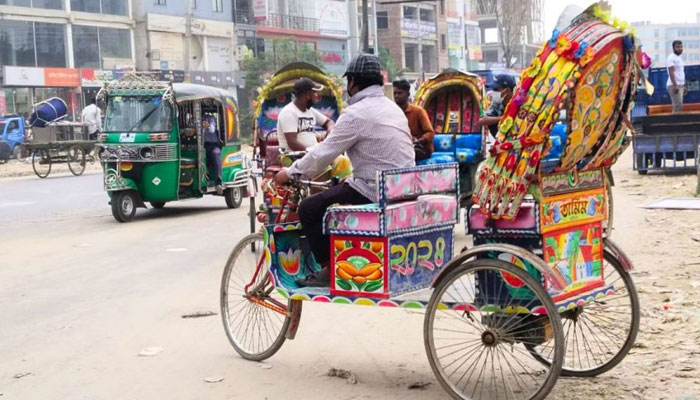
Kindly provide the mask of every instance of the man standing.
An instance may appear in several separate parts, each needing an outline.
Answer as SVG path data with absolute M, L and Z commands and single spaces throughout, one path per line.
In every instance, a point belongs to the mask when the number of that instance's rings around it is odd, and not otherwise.
M 377 202 L 376 177 L 378 171 L 395 168 L 413 167 L 415 155 L 406 117 L 398 106 L 385 97 L 382 89 L 383 81 L 379 60 L 375 55 L 361 54 L 352 59 L 344 75 L 347 79 L 348 106 L 338 120 L 332 134 L 319 144 L 309 149 L 307 154 L 290 167 L 279 172 L 275 177 L 275 183 L 282 184 L 288 182 L 293 175 L 312 177 L 325 168 L 339 155 L 346 152 L 353 166 L 353 174 L 344 182 L 325 191 L 308 197 L 301 202 L 298 211 L 304 234 L 307 238 L 316 261 L 323 266 L 322 270 L 297 283 L 303 286 L 329 286 L 330 238 L 323 234 L 323 217 L 328 207 L 336 203 L 356 205 Z
M 668 56 L 666 61 L 668 72 L 667 88 L 673 107 L 673 113 L 677 113 L 682 111 L 683 99 L 685 92 L 685 82 L 684 65 L 682 57 L 683 49 L 682 41 L 678 40 L 672 41 L 673 53 Z
M 278 116 L 277 127 L 277 133 L 280 148 L 289 151 L 302 151 L 314 146 L 317 142 L 314 130 L 314 126 L 321 126 L 329 132 L 333 129 L 334 122 L 312 107 L 316 101 L 317 95 L 324 87 L 307 78 L 301 78 L 295 84 L 293 88 L 294 100 L 285 106 L 280 112 Z
M 92 97 L 90 101 L 90 104 L 82 110 L 82 120 L 87 126 L 90 140 L 96 140 L 99 132 L 101 128 L 102 124 L 101 110 L 96 106 L 96 98 Z
M 410 83 L 404 79 L 393 81 L 393 95 L 395 103 L 403 110 L 408 121 L 409 128 L 413 139 L 415 154 L 415 160 L 418 161 L 429 158 L 434 151 L 433 142 L 435 133 L 426 111 L 422 108 L 409 103 L 410 89 Z
M 483 116 L 479 121 L 480 126 L 487 126 L 491 134 L 495 137 L 498 130 L 498 124 L 500 119 L 504 112 L 506 106 L 512 97 L 513 95 L 513 91 L 516 85 L 515 79 L 511 76 L 506 74 L 500 74 L 495 76 L 493 83 L 489 87 L 494 93 L 494 97 L 484 117 Z
M 204 139 L 204 145 L 206 152 L 206 159 L 208 169 L 217 175 L 213 178 L 217 194 L 222 195 L 223 193 L 222 176 L 222 168 L 221 155 L 222 143 L 219 132 L 216 128 L 216 120 L 211 116 L 204 115 L 202 119 L 202 128 Z

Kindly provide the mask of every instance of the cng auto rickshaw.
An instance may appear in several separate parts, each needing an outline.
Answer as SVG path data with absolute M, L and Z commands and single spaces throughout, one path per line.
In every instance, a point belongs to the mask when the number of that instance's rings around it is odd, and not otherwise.
M 201 123 L 204 118 L 214 121 L 222 144 L 221 151 L 223 196 L 229 208 L 238 208 L 248 192 L 247 187 L 250 173 L 249 162 L 242 152 L 239 140 L 238 107 L 231 94 L 225 90 L 201 85 L 158 82 L 148 75 L 130 74 L 118 81 L 107 83 L 97 96 L 106 106 L 104 129 L 97 146 L 98 155 L 104 171 L 104 187 L 110 197 L 113 216 L 120 222 L 127 222 L 134 218 L 136 207 L 145 207 L 147 201 L 154 208 L 162 208 L 167 202 L 201 197 L 206 194 L 218 195 L 214 184 L 217 172 L 208 167 Z

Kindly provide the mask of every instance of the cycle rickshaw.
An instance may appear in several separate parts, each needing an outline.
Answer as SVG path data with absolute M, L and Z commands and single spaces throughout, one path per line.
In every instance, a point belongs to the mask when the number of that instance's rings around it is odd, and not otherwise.
M 496 143 L 479 170 L 466 223 L 476 245 L 455 254 L 453 228 L 459 217 L 459 166 L 455 162 L 377 172 L 378 202 L 364 206 L 332 206 L 324 217 L 324 228 L 331 240 L 331 280 L 329 288 L 299 288 L 294 281 L 319 268 L 304 245 L 295 212 L 296 206 L 312 187 L 329 183 L 297 180 L 289 186 L 271 189 L 283 205 L 262 233 L 248 235 L 235 246 L 225 268 L 220 291 L 222 318 L 229 342 L 244 359 L 261 361 L 273 355 L 286 339 L 293 339 L 300 321 L 302 301 L 425 309 L 424 340 L 429 362 L 441 386 L 455 399 L 541 399 L 547 396 L 560 375 L 585 377 L 598 375 L 617 365 L 631 349 L 637 333 L 640 315 L 638 297 L 628 271 L 633 267 L 627 255 L 602 233 L 607 211 L 604 168 L 612 164 L 622 149 L 638 71 L 634 61 L 634 37 L 603 21 L 607 12 L 603 2 L 588 9 L 564 32 L 555 32 L 526 71 L 501 123 Z M 545 166 L 545 154 L 553 149 L 549 134 L 558 110 L 568 109 L 568 134 L 558 159 Z

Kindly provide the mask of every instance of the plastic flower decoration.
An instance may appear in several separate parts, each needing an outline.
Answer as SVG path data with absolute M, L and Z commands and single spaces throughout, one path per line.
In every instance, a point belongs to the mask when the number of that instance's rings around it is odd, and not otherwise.
M 579 62 L 581 66 L 585 66 L 590 63 L 594 56 L 594 51 L 592 47 L 587 47 L 585 54 L 581 58 Z
M 584 42 L 581 42 L 578 48 L 574 53 L 574 59 L 578 60 L 582 58 L 585 54 L 588 44 L 586 41 L 582 41 Z
M 571 42 L 567 36 L 563 34 L 561 34 L 557 39 L 555 52 L 556 50 L 557 54 L 561 55 L 568 51 L 571 47 Z
M 536 77 L 540 70 L 541 70 L 542 64 L 539 58 L 535 58 L 528 69 L 525 72 L 525 77 L 529 77 L 532 78 Z
M 560 32 L 558 29 L 554 29 L 552 36 L 549 40 L 548 43 L 551 48 L 553 48 L 557 45 L 557 41 L 560 34 Z
M 513 124 L 513 118 L 509 116 L 508 116 L 501 122 L 499 126 L 499 130 L 504 133 L 506 133 L 512 128 Z

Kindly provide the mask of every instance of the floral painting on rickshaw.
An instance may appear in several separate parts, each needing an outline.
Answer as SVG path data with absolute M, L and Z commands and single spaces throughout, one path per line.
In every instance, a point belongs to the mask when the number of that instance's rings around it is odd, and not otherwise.
M 387 297 L 386 260 L 386 253 L 387 243 L 385 238 L 365 238 L 337 236 L 333 236 L 332 245 L 332 258 L 333 272 L 331 276 L 331 294 L 358 295 L 370 297 Z

